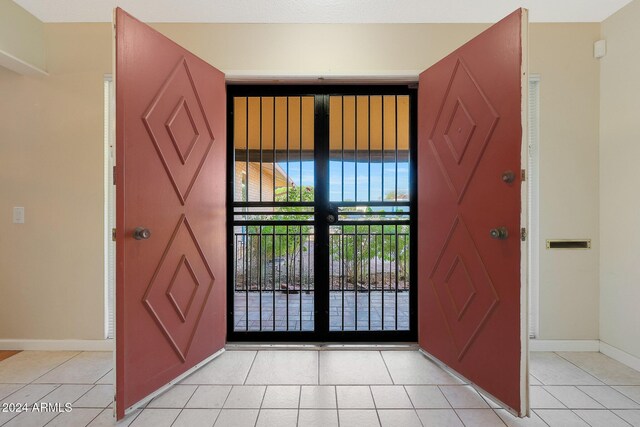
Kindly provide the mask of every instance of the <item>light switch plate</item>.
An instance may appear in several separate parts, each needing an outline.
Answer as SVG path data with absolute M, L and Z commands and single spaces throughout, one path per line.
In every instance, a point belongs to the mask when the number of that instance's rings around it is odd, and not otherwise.
M 14 207 L 13 210 L 13 223 L 16 224 L 24 224 L 25 220 L 25 208 L 23 207 Z

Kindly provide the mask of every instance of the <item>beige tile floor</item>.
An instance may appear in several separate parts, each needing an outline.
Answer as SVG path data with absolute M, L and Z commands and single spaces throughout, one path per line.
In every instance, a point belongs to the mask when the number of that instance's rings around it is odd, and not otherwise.
M 598 353 L 531 353 L 531 417 L 520 421 L 415 351 L 252 351 L 235 350 L 226 352 L 117 425 L 140 427 L 255 426 L 383 427 L 440 426 L 590 426 L 595 427 L 640 426 L 640 373 Z M 112 354 L 89 352 L 36 352 L 26 351 L 0 362 L 0 426 L 64 426 L 114 426 L 111 406 L 113 394 Z M 72 403 L 74 409 L 69 413 L 21 413 L 1 412 L 2 403 L 23 403 L 46 402 Z

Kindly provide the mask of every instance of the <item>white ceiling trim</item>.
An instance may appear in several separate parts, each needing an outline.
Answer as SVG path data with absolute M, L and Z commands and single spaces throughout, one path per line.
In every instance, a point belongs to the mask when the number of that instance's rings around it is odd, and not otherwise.
M 531 22 L 601 22 L 631 1 L 627 0 L 410 0 L 13 0 L 44 22 L 111 22 L 113 8 L 118 5 L 144 22 L 234 23 L 490 23 L 495 22 L 521 6 L 529 9 Z

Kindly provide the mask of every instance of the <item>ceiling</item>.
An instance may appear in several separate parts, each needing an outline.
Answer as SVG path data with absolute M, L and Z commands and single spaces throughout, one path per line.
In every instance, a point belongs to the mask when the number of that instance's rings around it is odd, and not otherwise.
M 530 21 L 535 22 L 600 22 L 627 4 L 629 0 L 425 0 L 13 0 L 44 22 L 111 22 L 113 7 L 119 6 L 143 21 L 150 22 L 251 23 L 467 23 L 471 22 L 484 23 L 495 22 L 519 7 L 527 7 L 530 11 Z

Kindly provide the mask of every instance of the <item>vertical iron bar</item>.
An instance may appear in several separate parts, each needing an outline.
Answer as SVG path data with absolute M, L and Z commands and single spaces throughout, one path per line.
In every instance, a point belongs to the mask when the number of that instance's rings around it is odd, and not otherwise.
M 355 190 L 354 201 L 358 202 L 358 112 L 357 114 L 358 108 L 358 97 L 354 95 L 354 160 L 355 174 L 354 178 L 355 186 Z M 357 234 L 357 226 L 356 228 L 356 236 Z
M 381 242 L 382 262 L 381 270 L 382 286 L 382 291 L 381 295 L 382 305 L 381 309 L 382 321 L 382 330 L 386 329 L 385 328 L 384 310 L 385 308 L 384 290 L 385 280 L 385 271 L 384 264 L 385 266 L 384 247 L 384 225 L 382 225 L 382 232 L 381 236 L 382 240 Z
M 307 290 L 310 290 L 311 278 L 311 251 L 308 249 L 307 252 Z M 311 243 L 310 234 L 306 233 L 308 247 L 309 249 L 311 247 Z M 314 287 L 314 293 L 315 291 L 315 285 Z M 315 270 L 314 273 L 315 275 Z
M 273 331 L 275 331 L 276 313 L 276 307 L 275 286 L 276 282 L 275 273 L 275 255 L 276 253 L 275 248 L 276 244 L 275 231 L 276 227 L 274 226 L 272 229 L 272 257 L 271 261 L 272 265 L 272 319 Z
M 289 142 L 289 103 L 290 97 L 286 97 L 286 124 L 285 128 L 286 146 L 286 201 L 289 202 Z M 288 226 L 287 228 L 287 253 L 288 251 Z M 287 324 L 287 330 L 288 328 L 288 322 Z M 287 303 L 288 305 L 288 298 Z
M 381 97 L 381 167 L 382 171 L 381 182 L 382 187 L 381 190 L 381 199 L 384 203 L 385 197 L 384 193 L 385 189 L 384 183 L 385 179 L 385 145 L 384 143 L 385 139 L 385 135 L 384 128 L 385 130 L 384 113 L 384 94 Z M 382 231 L 383 239 L 383 248 L 384 246 L 384 226 Z M 383 276 L 383 289 L 384 287 L 384 274 Z M 384 325 L 384 318 L 383 320 L 383 327 Z M 384 264 L 384 258 L 383 260 L 383 266 Z
M 367 109 L 368 114 L 367 121 L 368 127 L 367 140 L 368 162 L 368 201 L 371 202 L 371 110 L 370 112 L 371 104 L 371 96 L 367 96 L 367 104 L 368 102 Z
M 303 99 L 300 95 L 299 106 L 299 150 L 300 148 L 299 155 L 299 175 L 300 179 L 299 184 L 299 191 L 300 195 L 299 198 L 299 202 L 303 202 L 303 184 L 302 177 L 303 161 L 302 163 L 303 155 L 303 108 L 302 110 Z M 301 282 L 302 284 L 302 277 Z
M 300 252 L 299 261 L 300 279 L 299 292 L 300 300 L 299 311 L 300 327 L 300 331 L 302 331 L 303 318 L 302 313 L 302 309 L 303 303 L 302 299 L 303 291 L 302 293 L 303 288 L 302 284 L 303 278 L 303 262 L 302 264 L 303 257 L 302 253 L 303 249 L 302 238 L 302 226 L 299 226 L 299 254 Z M 302 148 L 302 143 L 301 146 Z
M 262 331 L 262 295 L 263 291 L 262 282 L 262 226 L 258 226 L 259 230 L 258 253 L 258 276 L 259 298 L 259 330 Z
M 344 321 L 345 299 L 345 258 L 344 256 L 345 252 L 344 247 L 345 249 L 345 241 L 344 226 L 340 226 L 340 238 L 341 248 L 340 255 L 341 277 L 341 289 L 342 305 L 341 309 L 342 317 L 342 321 L 341 330 L 344 331 Z
M 331 234 L 329 234 L 329 248 L 330 246 L 329 253 L 329 281 L 328 292 L 331 296 L 331 289 L 333 285 L 334 269 L 333 260 L 334 256 L 334 240 L 335 240 Z M 329 304 L 329 321 L 331 317 L 331 307 Z M 314 296 L 315 294 L 315 285 L 314 287 Z M 330 330 L 330 323 L 329 328 Z
M 345 115 L 344 110 L 344 96 L 341 96 L 341 154 L 341 173 L 342 177 L 341 184 L 341 190 L 342 192 L 341 201 L 344 201 L 344 165 L 345 161 L 344 156 L 344 119 Z M 343 308 L 344 311 L 344 305 Z
M 398 225 L 395 225 L 395 329 L 398 330 L 398 275 L 399 271 L 398 238 Z
M 368 253 L 367 266 L 368 284 L 368 329 L 371 330 L 371 273 L 370 269 L 371 251 L 371 225 L 368 225 L 368 246 L 367 244 Z
M 357 254 L 358 238 L 358 225 L 355 226 L 354 243 L 354 289 L 355 325 L 356 332 L 358 328 L 358 309 L 357 311 L 358 305 L 358 286 L 357 288 L 358 280 L 358 264 L 357 260 L 358 260 Z
M 238 238 L 236 234 L 234 242 L 234 244 L 235 260 L 237 261 L 234 263 L 234 288 L 233 286 L 234 292 L 237 290 L 238 266 L 237 264 L 238 256 L 238 246 L 237 242 Z
M 247 226 L 245 236 L 247 242 L 245 245 L 245 263 L 246 267 L 245 272 L 245 292 L 246 314 L 246 330 L 249 331 L 248 321 L 249 323 L 249 292 L 250 276 L 251 266 L 249 256 L 249 248 L 250 238 L 249 229 Z
M 246 149 L 245 170 L 245 180 L 246 178 L 245 193 L 246 191 L 245 199 L 248 203 L 249 199 L 249 188 L 250 184 L 249 175 L 249 107 L 248 109 L 249 101 L 249 97 L 245 97 L 245 145 Z
M 394 105 L 395 113 L 395 124 L 394 128 L 395 132 L 395 200 L 398 201 L 398 128 L 397 130 L 398 122 L 398 97 L 399 96 L 395 95 L 395 101 Z M 397 233 L 397 226 L 396 228 L 396 235 Z M 396 210 L 397 212 L 397 207 Z
M 319 286 L 314 288 L 313 300 L 314 304 L 314 329 L 317 336 L 326 337 L 329 331 L 330 305 L 330 293 L 327 285 L 329 281 L 327 265 L 329 258 L 330 226 L 326 220 L 330 205 L 330 187 L 329 183 L 330 167 L 329 114 L 329 95 L 315 95 L 314 100 L 314 108 L 316 121 L 314 127 L 314 170 L 315 188 L 314 199 L 315 217 L 314 230 L 315 236 L 314 245 L 315 249 L 314 258 L 314 265 L 319 268 L 314 270 L 314 282 Z
M 259 184 L 259 191 L 260 193 L 259 200 L 263 202 L 263 192 L 262 188 L 263 184 L 263 135 L 263 108 L 262 110 L 263 104 L 263 97 L 259 97 L 260 105 L 259 112 L 260 116 L 259 121 L 259 148 L 260 152 L 259 159 L 260 163 Z
M 289 331 L 289 294 L 290 290 L 289 275 L 289 227 L 287 224 L 286 228 L 286 232 L 285 263 L 286 296 L 286 330 Z M 288 148 L 287 151 L 288 153 Z
M 272 199 L 275 203 L 276 199 L 276 146 L 276 98 L 274 95 L 272 103 L 272 142 L 273 146 L 272 163 L 272 172 L 273 184 Z M 274 233 L 274 239 L 273 244 L 275 247 L 275 235 Z M 275 324 L 275 316 L 274 318 L 274 326 Z M 274 229 L 275 234 L 275 228 Z
M 377 253 L 377 243 L 378 239 L 376 238 L 379 236 L 375 235 L 374 240 L 374 252 L 376 255 L 374 261 L 374 272 L 375 282 L 376 286 L 378 284 L 377 277 L 377 258 L 378 260 Z

